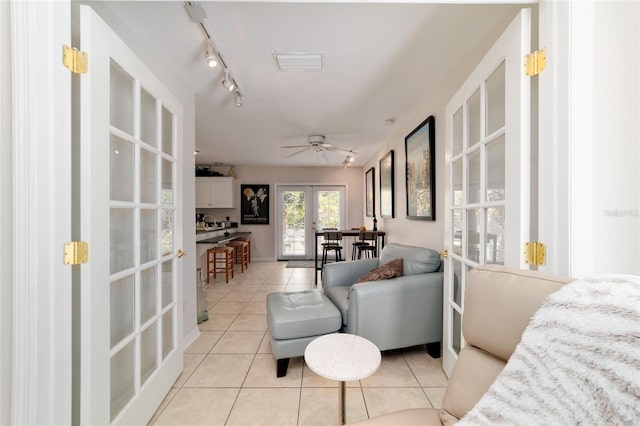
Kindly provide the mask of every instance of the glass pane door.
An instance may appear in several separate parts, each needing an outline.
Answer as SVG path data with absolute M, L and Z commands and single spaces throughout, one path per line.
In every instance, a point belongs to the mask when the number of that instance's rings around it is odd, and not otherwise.
M 175 317 L 176 305 L 174 241 L 175 197 L 174 115 L 155 97 L 112 59 L 110 67 L 110 108 L 111 112 L 110 137 L 110 281 L 110 322 L 111 338 L 110 369 L 111 421 L 115 419 L 158 369 L 169 353 L 176 348 L 176 323 L 171 319 Z
M 447 175 L 445 193 L 445 245 L 449 254 L 445 262 L 444 342 L 444 370 L 449 374 L 459 353 L 465 345 L 462 327 L 464 308 L 464 295 L 467 272 L 478 265 L 497 264 L 519 267 L 520 245 L 528 233 L 529 173 L 529 81 L 523 77 L 521 67 L 522 50 L 529 40 L 529 11 L 525 9 L 520 13 L 447 105 Z
M 309 198 L 307 188 L 295 189 L 284 189 L 283 187 L 279 195 L 281 209 L 281 241 L 282 245 L 280 258 L 305 258 L 307 253 L 306 248 L 307 233 L 306 229 L 308 222 L 308 212 L 306 205 Z
M 89 6 L 80 6 L 80 48 L 90 52 L 89 72 L 80 81 L 80 157 L 79 166 L 80 204 L 79 213 L 81 238 L 90 246 L 89 262 L 80 268 L 80 358 L 79 424 L 146 424 L 170 389 L 183 368 L 181 303 L 182 292 L 178 287 L 183 265 L 176 253 L 182 244 L 181 227 L 176 225 L 182 221 L 181 170 L 179 138 L 182 133 L 182 107 L 177 100 Z
M 278 211 L 277 232 L 280 237 L 278 241 L 278 260 L 297 259 L 303 259 L 310 260 L 314 257 L 315 231 L 327 228 L 340 229 L 345 225 L 345 186 L 306 185 L 308 186 L 278 186 Z M 319 242 L 323 242 L 321 236 Z

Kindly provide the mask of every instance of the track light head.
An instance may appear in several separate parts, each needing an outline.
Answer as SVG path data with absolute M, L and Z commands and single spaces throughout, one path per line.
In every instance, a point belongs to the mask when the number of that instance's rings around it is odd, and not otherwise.
M 232 92 L 235 88 L 235 83 L 231 77 L 230 77 L 228 69 L 225 69 L 225 76 L 222 82 L 223 87 L 225 87 L 228 91 Z
M 206 50 L 205 55 L 205 60 L 210 68 L 213 68 L 217 66 L 218 62 L 218 60 L 212 48 L 210 47 Z

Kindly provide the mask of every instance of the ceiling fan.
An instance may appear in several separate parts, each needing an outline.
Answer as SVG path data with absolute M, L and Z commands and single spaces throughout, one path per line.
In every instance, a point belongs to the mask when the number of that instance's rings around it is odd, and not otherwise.
M 309 150 L 313 150 L 318 154 L 322 154 L 326 162 L 330 162 L 325 152 L 341 152 L 352 157 L 357 153 L 352 150 L 339 147 L 326 141 L 326 137 L 323 135 L 312 135 L 307 138 L 307 144 L 303 145 L 297 145 L 283 146 L 280 148 L 302 148 L 297 151 L 284 157 L 289 158 Z

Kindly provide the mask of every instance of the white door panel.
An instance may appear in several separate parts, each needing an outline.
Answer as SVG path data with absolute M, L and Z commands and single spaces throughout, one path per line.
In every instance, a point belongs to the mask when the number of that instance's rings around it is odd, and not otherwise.
M 181 262 L 175 254 L 182 245 L 182 204 L 178 145 L 182 132 L 182 106 L 89 6 L 81 6 L 81 49 L 89 55 L 89 72 L 81 76 L 81 162 L 80 169 L 81 238 L 90 244 L 89 263 L 81 268 L 81 323 L 80 422 L 86 424 L 146 424 L 182 370 L 182 290 L 177 278 L 182 276 Z
M 525 268 L 521 258 L 521 246 L 529 237 L 530 167 L 530 82 L 523 72 L 523 58 L 530 48 L 530 11 L 524 8 L 496 42 L 452 98 L 446 107 L 446 164 L 447 170 L 445 182 L 445 246 L 449 254 L 445 262 L 443 365 L 446 373 L 450 374 L 458 354 L 465 343 L 461 331 L 466 273 L 469 269 L 481 264 L 492 263 Z

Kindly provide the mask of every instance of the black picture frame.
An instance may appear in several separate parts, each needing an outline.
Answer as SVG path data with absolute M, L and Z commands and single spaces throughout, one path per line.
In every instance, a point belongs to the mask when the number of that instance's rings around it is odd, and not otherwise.
M 395 197 L 394 192 L 394 181 L 395 169 L 394 150 L 391 150 L 381 158 L 379 162 L 380 188 L 380 192 L 379 196 L 380 202 L 380 216 L 383 218 L 394 218 L 394 214 L 395 210 L 394 205 L 394 201 Z
M 435 116 L 430 116 L 405 137 L 406 171 L 406 197 L 407 219 L 427 220 L 436 221 L 435 210 L 435 124 Z
M 365 176 L 365 215 L 368 217 L 375 217 L 375 169 L 376 168 L 372 167 L 366 171 Z
M 270 213 L 269 210 L 269 184 L 242 184 L 240 196 L 241 202 L 241 224 L 256 225 L 268 225 Z

